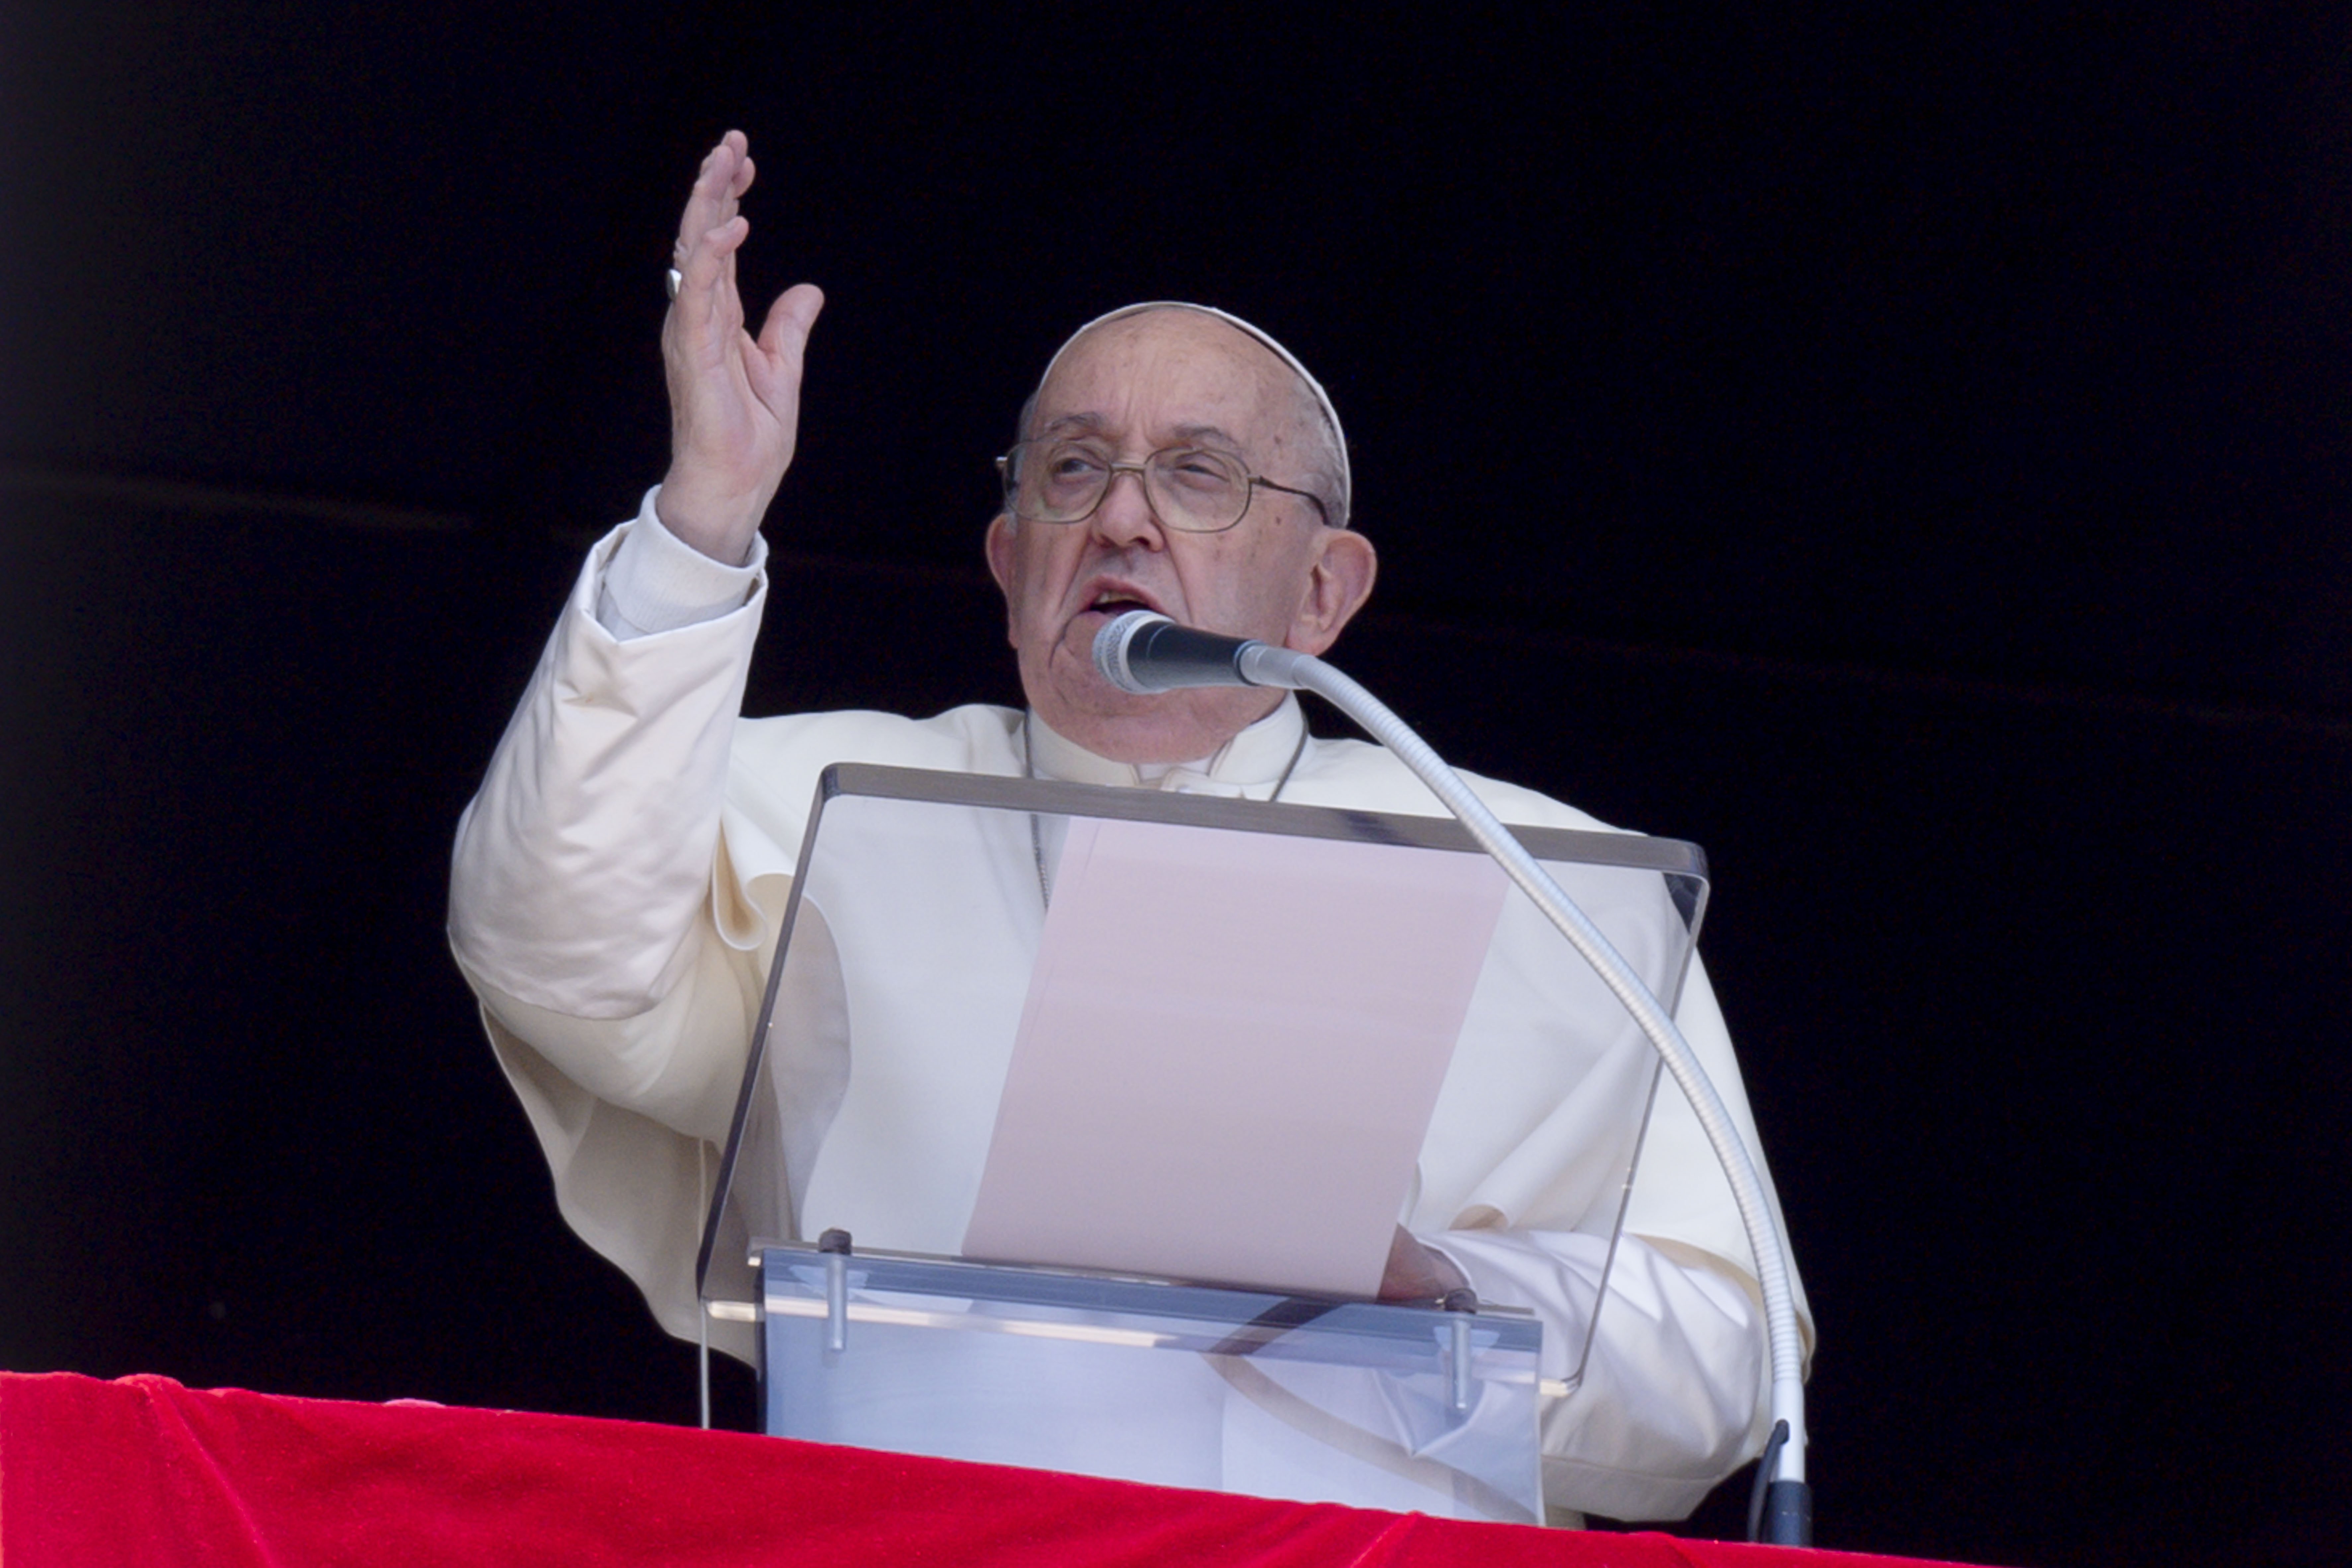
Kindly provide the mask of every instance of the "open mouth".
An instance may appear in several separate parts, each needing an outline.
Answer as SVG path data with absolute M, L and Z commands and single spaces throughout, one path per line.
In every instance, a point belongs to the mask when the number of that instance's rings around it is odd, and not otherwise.
M 1091 615 L 1108 619 L 1129 611 L 1138 610 L 1159 612 L 1159 606 L 1133 591 L 1118 587 L 1106 587 L 1101 589 L 1081 613 L 1081 616 Z

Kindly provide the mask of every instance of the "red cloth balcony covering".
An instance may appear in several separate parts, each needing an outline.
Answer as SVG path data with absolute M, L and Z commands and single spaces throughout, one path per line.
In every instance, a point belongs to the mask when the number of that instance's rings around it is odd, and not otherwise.
M 415 1564 L 748 1568 L 748 1564 L 1209 1565 L 1213 1568 L 1506 1568 L 1538 1564 L 1601 1568 L 1854 1568 L 1897 1560 L 1633 1535 L 1580 1534 L 1240 1497 L 625 1422 L 397 1403 L 383 1405 L 189 1389 L 155 1375 L 110 1382 L 58 1374 L 0 1374 L 0 1561 L 9 1568 L 409 1568 Z

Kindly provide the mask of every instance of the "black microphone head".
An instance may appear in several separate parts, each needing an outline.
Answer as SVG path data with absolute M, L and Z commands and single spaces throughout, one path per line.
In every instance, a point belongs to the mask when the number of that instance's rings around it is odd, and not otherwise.
M 1093 657 L 1098 669 L 1115 688 L 1134 694 L 1150 694 L 1160 689 L 1139 680 L 1128 666 L 1128 648 L 1137 634 L 1154 625 L 1173 624 L 1170 617 L 1151 611 L 1139 609 L 1120 613 L 1101 626 L 1093 644 Z

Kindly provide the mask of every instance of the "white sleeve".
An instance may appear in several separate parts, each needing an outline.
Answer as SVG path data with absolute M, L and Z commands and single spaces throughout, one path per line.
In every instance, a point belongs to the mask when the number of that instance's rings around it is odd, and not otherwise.
M 645 1289 L 656 1318 L 673 1333 L 693 1338 L 693 1263 L 713 1145 L 723 1142 L 761 982 L 756 960 L 719 938 L 710 918 L 730 747 L 765 588 L 757 555 L 733 606 L 669 627 L 629 582 L 691 582 L 657 547 L 618 595 L 637 635 L 617 636 L 594 612 L 612 594 L 614 561 L 632 546 L 646 543 L 651 496 L 640 515 L 593 549 L 457 837 L 452 868 L 450 942 L 551 1166 L 566 1220 Z
M 1674 1520 L 1686 1516 L 1726 1475 L 1759 1449 L 1769 1406 L 1769 1360 L 1759 1307 L 1736 1269 L 1695 1257 L 1679 1261 L 1662 1247 L 1628 1235 L 1620 1240 L 1580 1380 L 1564 1398 L 1547 1398 L 1540 1406 L 1545 1494 L 1549 1504 L 1623 1520 Z M 1593 1295 L 1607 1258 L 1607 1238 L 1575 1233 L 1528 1231 L 1453 1231 L 1429 1240 L 1460 1267 L 1482 1302 L 1530 1309 L 1544 1324 L 1540 1376 L 1564 1382 L 1577 1373 Z
M 595 602 L 595 619 L 621 641 L 712 621 L 750 605 L 762 585 L 767 550 L 763 536 L 755 535 L 751 557 L 742 566 L 729 566 L 683 543 L 660 522 L 656 507 L 658 486 L 645 496 L 638 516 L 625 530 L 603 571 Z
M 452 868 L 450 936 L 456 957 L 492 1010 L 533 1016 L 530 1040 L 571 1079 L 615 1102 L 651 1110 L 701 1098 L 700 1087 L 669 1083 L 665 1030 L 644 1026 L 698 964 L 721 825 L 731 743 L 763 595 L 756 563 L 749 599 L 713 618 L 622 639 L 591 613 L 613 580 L 612 563 L 642 540 L 653 510 L 650 494 L 640 516 L 593 546 L 476 795 L 459 822 Z M 580 1021 L 587 1029 L 554 1028 L 557 1018 Z
M 594 547 L 458 831 L 452 869 L 451 942 L 473 975 L 533 1006 L 583 1018 L 623 1018 L 644 1011 L 667 994 L 693 960 L 686 946 L 707 900 L 719 833 L 730 747 L 763 597 L 758 586 L 742 607 L 713 619 L 622 640 L 593 615 L 611 563 L 643 520 L 617 530 Z
M 1769 1428 L 1769 1356 L 1754 1263 L 1730 1186 L 1694 1111 L 1671 1079 L 1659 1079 L 1654 1098 L 1624 1099 L 1657 1076 L 1654 1054 L 1635 1035 L 1580 1087 L 1602 1089 L 1575 1117 L 1565 1104 L 1496 1168 L 1513 1180 L 1486 1179 L 1484 1203 L 1439 1202 L 1420 1215 L 1416 1234 L 1457 1263 L 1482 1300 L 1531 1310 L 1544 1324 L 1543 1377 L 1573 1383 L 1565 1397 L 1545 1401 L 1541 1416 L 1547 1498 L 1550 1503 L 1625 1520 L 1683 1518 L 1736 1467 L 1760 1450 Z M 1675 1013 L 1686 1040 L 1726 1104 L 1778 1210 L 1731 1040 L 1703 966 L 1694 962 Z M 1651 1103 L 1630 1198 L 1622 1198 L 1609 1163 L 1580 1167 L 1591 1145 L 1645 1099 Z M 1608 1264 L 1607 1223 L 1623 1202 L 1622 1233 L 1613 1264 Z M 1801 1284 L 1791 1268 L 1790 1282 L 1804 1333 L 1811 1333 Z M 1606 1290 L 1593 1305 L 1606 1267 Z

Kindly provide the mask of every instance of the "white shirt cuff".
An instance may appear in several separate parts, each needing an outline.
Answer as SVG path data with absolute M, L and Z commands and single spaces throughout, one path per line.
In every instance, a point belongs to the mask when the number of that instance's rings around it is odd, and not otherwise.
M 606 566 L 597 595 L 596 619 L 615 639 L 625 640 L 714 620 L 745 606 L 761 581 L 767 550 L 764 538 L 755 534 L 750 561 L 743 566 L 729 566 L 684 543 L 661 524 L 656 511 L 656 487 L 646 493 L 636 519 L 629 525 Z

